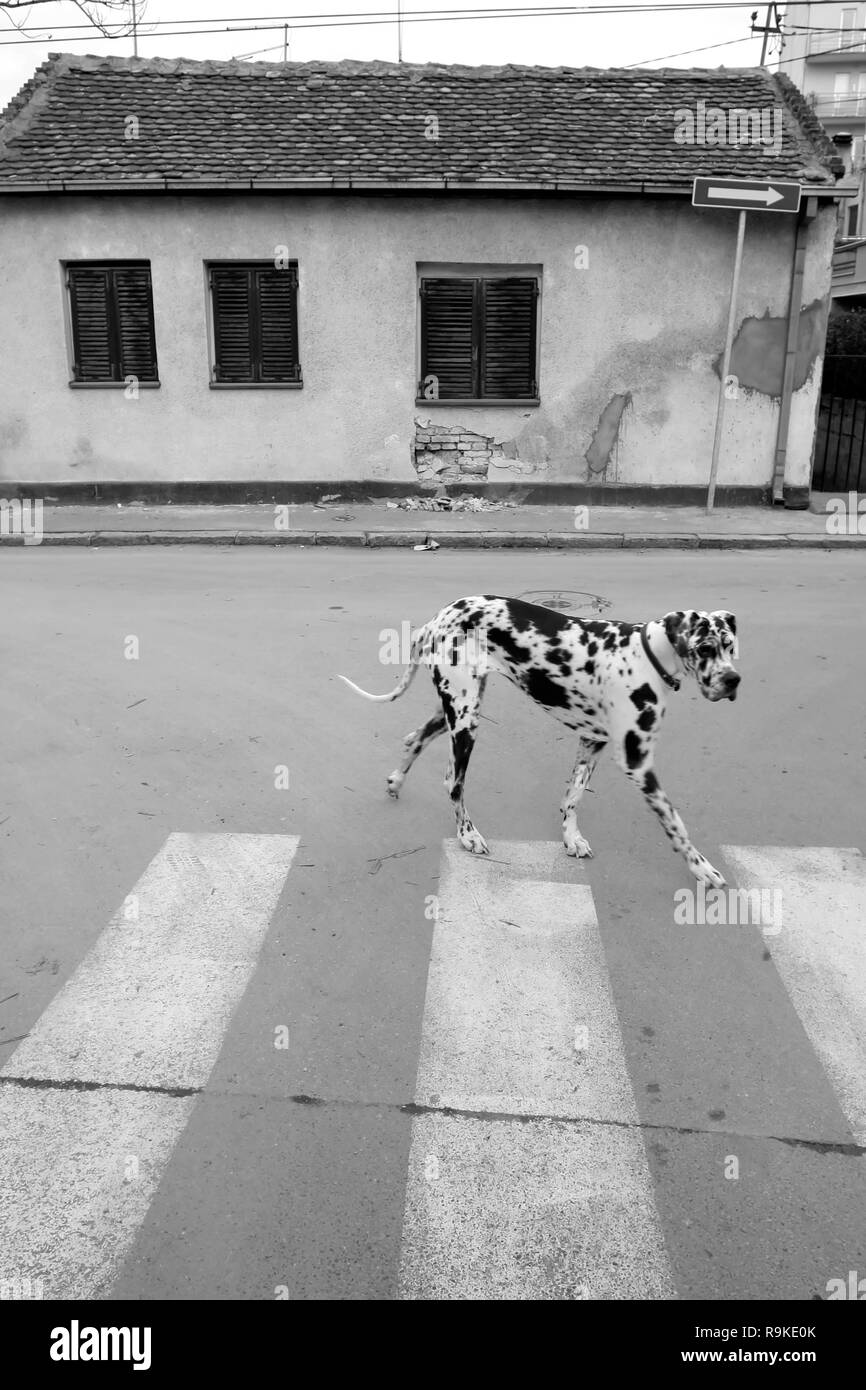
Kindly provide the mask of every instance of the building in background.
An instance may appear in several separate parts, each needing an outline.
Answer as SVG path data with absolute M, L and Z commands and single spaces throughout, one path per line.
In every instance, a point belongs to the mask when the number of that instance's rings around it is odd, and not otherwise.
M 695 176 L 798 182 L 803 194 L 799 216 L 758 209 L 748 213 L 719 470 L 719 500 L 808 502 L 842 161 L 810 108 L 786 76 L 762 68 L 658 71 L 353 63 L 228 63 L 52 55 L 0 118 L 0 310 L 5 348 L 0 371 L 0 489 L 9 497 L 19 487 L 58 496 L 156 496 L 291 501 L 331 489 L 516 488 L 533 500 L 702 500 L 709 475 L 738 226 L 736 210 L 691 205 Z
M 780 67 L 804 94 L 845 161 L 846 184 L 856 184 L 857 192 L 841 204 L 839 232 L 841 239 L 866 238 L 866 0 L 858 4 L 828 4 L 824 3 L 787 5 L 784 21 L 786 39 Z M 866 255 L 862 255 L 862 272 L 859 278 L 866 281 Z M 834 282 L 834 298 L 838 288 Z

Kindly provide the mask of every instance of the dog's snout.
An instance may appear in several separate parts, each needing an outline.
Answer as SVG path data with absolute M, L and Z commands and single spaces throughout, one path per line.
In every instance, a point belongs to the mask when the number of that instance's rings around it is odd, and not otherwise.
M 725 675 L 724 680 L 724 696 L 733 701 L 736 697 L 736 692 L 741 680 L 741 675 L 733 670 Z

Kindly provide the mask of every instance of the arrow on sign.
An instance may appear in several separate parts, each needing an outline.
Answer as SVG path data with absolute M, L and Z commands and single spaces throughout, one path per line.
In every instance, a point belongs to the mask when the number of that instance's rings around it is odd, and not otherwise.
M 783 200 L 784 194 L 772 187 L 760 190 L 753 190 L 742 188 L 737 190 L 735 195 L 738 200 L 759 203 L 769 206 Z M 707 189 L 706 196 L 711 199 L 716 198 L 729 200 L 733 197 L 730 187 L 711 187 Z
M 722 176 L 701 176 L 694 179 L 692 200 L 693 206 L 713 208 L 760 212 L 769 211 L 775 213 L 795 213 L 799 210 L 802 194 L 801 184 L 776 178 L 769 180 L 745 179 L 727 179 Z

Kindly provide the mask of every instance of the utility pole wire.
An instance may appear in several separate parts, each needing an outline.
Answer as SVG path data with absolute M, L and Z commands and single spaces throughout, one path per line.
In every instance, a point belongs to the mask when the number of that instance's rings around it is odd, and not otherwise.
M 544 12 L 556 10 L 564 15 L 581 14 L 596 16 L 621 13 L 644 14 L 679 12 L 686 13 L 744 9 L 755 0 L 705 0 L 701 3 L 681 3 L 677 0 L 661 4 L 616 3 L 558 6 L 548 5 L 517 7 Z M 165 19 L 152 21 L 154 25 L 161 27 L 197 22 L 227 23 L 233 18 L 244 20 L 277 20 L 280 27 L 286 16 L 269 14 L 252 16 L 212 16 L 173 20 Z M 415 15 L 443 13 L 509 13 L 509 7 L 503 6 L 488 8 L 478 6 L 454 11 L 421 10 L 406 12 Z M 0 9 L 14 11 L 48 3 L 56 4 L 60 0 L 0 0 Z M 350 18 L 369 12 L 338 12 L 324 15 L 302 14 L 288 18 Z M 97 0 L 104 8 L 122 8 L 129 0 Z M 812 0 L 812 9 L 838 4 L 838 0 Z M 393 13 L 393 11 L 372 11 L 372 15 Z M 77 27 L 60 24 L 62 28 Z M 832 31 L 838 32 L 838 26 Z
M 755 0 L 712 0 L 708 3 L 690 3 L 664 3 L 651 5 L 611 4 L 572 6 L 544 6 L 539 8 L 499 7 L 447 11 L 425 10 L 400 12 L 401 23 L 424 23 L 493 20 L 497 19 L 574 18 L 586 16 L 640 13 L 645 14 L 743 9 Z M 292 28 L 321 29 L 344 27 L 363 27 L 394 22 L 394 11 L 377 11 L 295 16 Z M 280 16 L 280 23 L 230 25 L 218 20 L 198 20 L 199 24 L 219 23 L 220 27 L 177 30 L 173 27 L 179 24 L 196 23 L 197 20 L 153 21 L 148 28 L 152 32 L 162 31 L 163 36 L 174 37 L 232 33 L 267 32 L 284 29 L 285 23 Z M 0 12 L 7 13 L 14 28 L 23 37 L 0 39 L 0 46 L 28 43 L 46 43 L 45 37 L 24 37 L 27 26 L 15 24 L 10 12 L 45 3 L 57 3 L 57 0 L 0 0 Z M 631 69 L 751 41 L 748 36 L 670 54 L 660 55 L 623 66 Z M 71 33 L 57 34 L 57 28 L 65 30 L 85 29 L 89 35 L 95 27 L 110 40 L 123 35 L 110 33 L 94 21 L 78 0 L 73 0 L 91 21 L 88 25 L 59 25 L 50 38 L 60 42 L 73 43 L 90 41 L 87 37 L 80 38 Z M 850 44 L 838 44 L 825 51 L 827 55 L 849 49 L 861 49 L 860 41 Z M 124 4 L 127 0 L 100 0 L 109 8 Z M 815 7 L 836 4 L 838 0 L 812 0 Z M 798 61 L 779 59 L 779 67 Z M 311 23 L 298 24 L 298 18 L 311 19 Z M 268 52 L 276 49 L 262 49 L 257 52 Z

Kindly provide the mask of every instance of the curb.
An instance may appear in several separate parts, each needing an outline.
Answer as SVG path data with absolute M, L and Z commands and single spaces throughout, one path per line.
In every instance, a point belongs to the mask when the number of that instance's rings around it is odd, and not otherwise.
M 834 551 L 849 549 L 866 550 L 866 535 L 835 536 L 801 533 L 724 535 L 704 533 L 623 533 L 394 530 L 386 532 L 264 531 L 179 531 L 138 531 L 46 532 L 39 543 L 26 545 L 23 536 L 0 536 L 0 547 L 37 549 L 41 546 L 113 547 L 117 546 L 178 545 L 337 547 L 395 548 L 423 545 L 429 536 L 443 549 L 465 549 L 536 548 L 577 550 L 618 549 L 714 550 L 815 549 Z

